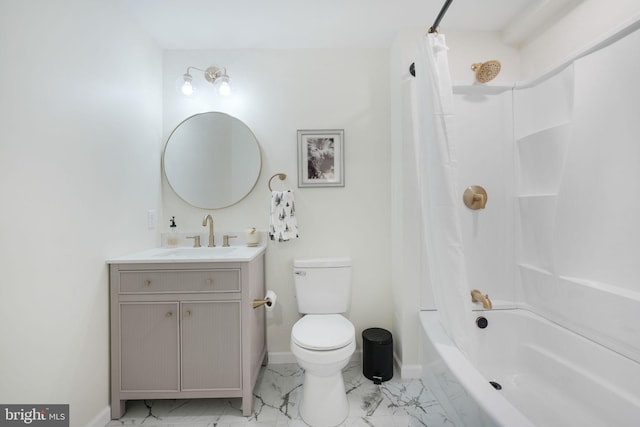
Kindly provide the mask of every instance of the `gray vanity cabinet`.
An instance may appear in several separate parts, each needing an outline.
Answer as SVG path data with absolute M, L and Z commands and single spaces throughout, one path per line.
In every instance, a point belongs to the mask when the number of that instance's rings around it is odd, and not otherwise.
M 218 302 L 201 302 L 183 303 L 182 308 L 182 361 L 181 366 L 183 390 L 207 390 L 211 389 L 230 390 L 241 390 L 242 386 L 241 357 L 241 349 L 240 340 L 241 334 L 240 301 L 220 301 Z M 208 340 L 202 339 L 209 336 Z
M 120 333 L 119 343 L 121 351 L 120 358 L 121 383 L 119 388 L 123 391 L 151 391 L 155 390 L 178 391 L 180 378 L 179 367 L 179 344 L 178 303 L 128 302 L 119 303 L 119 317 Z
M 266 359 L 265 307 L 253 308 L 251 301 L 264 298 L 264 254 L 248 262 L 135 263 L 110 264 L 111 320 L 111 414 L 113 419 L 119 419 L 124 413 L 126 400 L 241 397 L 243 415 L 250 415 L 252 410 L 252 392 L 261 365 Z

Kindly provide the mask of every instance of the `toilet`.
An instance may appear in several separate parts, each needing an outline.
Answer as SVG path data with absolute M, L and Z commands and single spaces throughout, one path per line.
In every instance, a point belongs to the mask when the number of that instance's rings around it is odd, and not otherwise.
M 295 293 L 298 310 L 304 316 L 294 324 L 291 334 L 291 350 L 298 363 L 305 371 L 299 410 L 302 420 L 309 425 L 315 427 L 331 427 L 340 424 L 347 416 L 349 408 L 342 374 L 342 370 L 348 363 L 355 350 L 355 329 L 352 323 L 340 314 L 346 312 L 350 306 L 351 284 L 351 260 L 347 258 L 294 259 L 294 271 Z

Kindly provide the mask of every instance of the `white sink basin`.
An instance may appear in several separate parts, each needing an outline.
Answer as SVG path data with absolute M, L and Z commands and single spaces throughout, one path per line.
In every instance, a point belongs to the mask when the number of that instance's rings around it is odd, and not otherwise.
M 198 248 L 188 247 L 167 248 L 163 247 L 149 249 L 144 251 L 126 255 L 108 260 L 108 264 L 125 263 L 168 263 L 175 262 L 179 263 L 192 262 L 245 262 L 250 261 L 266 250 L 264 246 L 253 247 L 239 246 L 232 246 L 228 247 L 202 247 Z
M 153 255 L 154 257 L 169 258 L 208 258 L 227 257 L 238 249 L 237 247 L 202 247 L 198 248 L 188 247 L 180 247 L 178 248 L 161 248 L 157 253 Z

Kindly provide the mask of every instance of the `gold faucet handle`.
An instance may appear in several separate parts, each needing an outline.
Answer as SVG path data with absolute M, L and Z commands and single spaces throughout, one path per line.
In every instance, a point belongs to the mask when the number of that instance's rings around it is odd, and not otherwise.
M 237 238 L 237 236 L 235 235 L 223 235 L 223 247 L 228 247 L 230 246 L 229 241 L 230 238 Z
M 194 235 L 196 236 L 186 236 L 186 238 L 190 239 L 194 239 L 194 243 L 193 247 L 196 248 L 197 248 L 201 247 L 200 236 L 198 235 Z
M 486 190 L 482 186 L 473 185 L 466 189 L 463 195 L 463 201 L 467 207 L 473 210 L 484 209 L 486 206 L 488 198 Z

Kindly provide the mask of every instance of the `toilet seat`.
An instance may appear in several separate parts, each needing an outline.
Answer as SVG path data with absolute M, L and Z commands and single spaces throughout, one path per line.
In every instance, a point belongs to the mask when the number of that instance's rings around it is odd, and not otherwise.
M 339 349 L 348 345 L 355 340 L 355 329 L 352 323 L 344 317 L 338 314 L 324 314 L 320 315 L 308 314 L 296 322 L 292 328 L 291 339 L 296 345 L 309 350 L 323 351 Z

